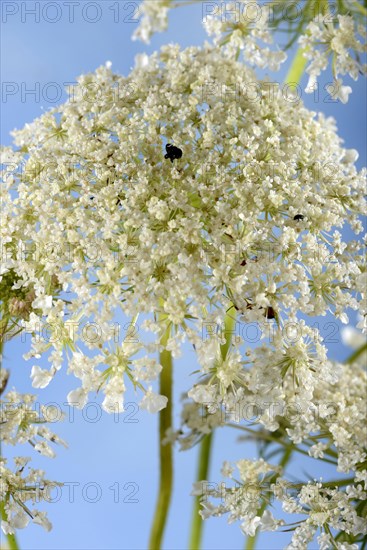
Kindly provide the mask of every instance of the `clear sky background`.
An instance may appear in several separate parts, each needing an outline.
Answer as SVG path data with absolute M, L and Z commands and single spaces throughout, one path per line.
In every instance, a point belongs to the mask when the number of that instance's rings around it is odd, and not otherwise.
M 32 466 L 45 469 L 48 478 L 68 483 L 58 496 L 58 501 L 40 508 L 47 510 L 53 525 L 52 533 L 46 533 L 41 527 L 32 525 L 18 534 L 22 550 L 146 549 L 157 492 L 158 474 L 157 417 L 136 409 L 136 396 L 129 390 L 125 401 L 133 404 L 119 418 L 101 412 L 99 400 L 85 411 L 71 411 L 65 404 L 67 392 L 78 386 L 78 382 L 66 373 L 66 365 L 46 390 L 37 390 L 41 403 L 57 403 L 66 414 L 66 421 L 55 425 L 55 431 L 69 443 L 69 449 L 57 448 L 57 456 L 54 460 L 41 457 L 29 447 L 18 448 L 15 453 L 32 456 Z M 64 85 L 75 81 L 78 75 L 94 70 L 109 59 L 115 72 L 127 75 L 133 65 L 135 54 L 145 51 L 149 53 L 169 42 L 179 43 L 182 47 L 201 44 L 206 37 L 202 27 L 201 6 L 190 6 L 171 12 L 169 31 L 154 36 L 150 46 L 130 40 L 137 23 L 128 21 L 136 16 L 138 3 L 108 0 L 96 2 L 74 2 L 74 17 L 68 2 L 2 2 L 1 72 L 2 86 L 1 115 L 1 143 L 11 144 L 10 131 L 31 121 L 45 110 L 65 100 Z M 347 148 L 356 148 L 360 152 L 359 167 L 366 165 L 365 150 L 365 82 L 351 83 L 353 92 L 347 105 L 328 101 L 323 85 L 332 79 L 326 74 L 321 83 L 320 99 L 316 104 L 313 96 L 302 94 L 308 108 L 334 116 Z M 175 486 L 165 543 L 167 549 L 186 549 L 192 502 L 191 485 L 195 477 L 197 448 L 191 452 L 175 452 Z M 237 442 L 238 431 L 221 430 L 216 433 L 210 481 L 220 481 L 219 471 L 223 461 L 255 456 L 254 446 Z M 4 366 L 11 369 L 10 385 L 22 392 L 32 391 L 29 376 L 33 361 L 25 362 L 21 357 L 29 349 L 29 337 L 24 343 L 19 338 L 6 345 Z M 205 523 L 204 549 L 241 549 L 245 543 L 238 524 L 228 526 L 224 518 L 214 518 Z M 188 346 L 175 366 L 175 420 L 178 425 L 180 409 L 177 405 L 181 393 L 193 384 L 189 374 L 197 368 L 193 351 Z M 262 550 L 282 549 L 289 540 L 289 534 L 271 533 L 260 536 L 258 547 Z M 292 464 L 292 473 L 307 471 L 312 476 L 327 476 L 327 472 L 312 460 L 296 458 Z M 342 344 L 339 330 L 335 342 L 329 344 L 329 357 L 342 360 L 351 352 Z M 282 81 L 285 70 L 271 78 Z M 38 362 L 42 368 L 50 366 L 45 360 Z M 325 317 L 320 322 L 325 324 L 334 318 Z M 97 487 L 100 499 L 94 503 Z M 39 9 L 40 16 L 30 13 Z M 117 486 L 121 492 L 117 500 Z M 70 484 L 74 484 L 74 497 Z

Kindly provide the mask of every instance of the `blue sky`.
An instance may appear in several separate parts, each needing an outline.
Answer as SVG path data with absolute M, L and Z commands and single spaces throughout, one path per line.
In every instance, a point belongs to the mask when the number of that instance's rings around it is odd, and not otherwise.
M 93 417 L 101 411 L 98 404 L 83 412 L 75 410 L 74 419 L 65 403 L 67 393 L 77 386 L 76 379 L 66 375 L 66 365 L 57 378 L 47 389 L 37 391 L 42 403 L 56 402 L 67 414 L 67 420 L 55 426 L 55 431 L 69 443 L 69 450 L 58 449 L 57 458 L 51 460 L 38 455 L 30 448 L 20 448 L 17 452 L 34 457 L 33 465 L 46 470 L 48 478 L 66 482 L 58 501 L 42 508 L 47 510 L 54 527 L 48 535 L 38 526 L 31 525 L 18 536 L 22 550 L 105 549 L 146 549 L 150 523 L 155 505 L 158 477 L 157 418 L 137 409 L 134 404 L 119 418 L 104 413 L 95 423 Z M 73 83 L 78 75 L 91 71 L 109 59 L 115 72 L 128 74 L 137 53 L 154 51 L 162 44 L 177 41 L 182 47 L 201 44 L 206 36 L 202 28 L 200 6 L 185 7 L 171 12 L 169 32 L 154 36 L 150 46 L 130 40 L 137 23 L 127 21 L 135 15 L 136 3 L 108 1 L 101 2 L 76 2 L 73 20 L 68 3 L 62 2 L 39 2 L 40 14 L 31 15 L 38 2 L 2 2 L 1 68 L 2 90 L 1 113 L 2 117 L 1 140 L 3 144 L 11 144 L 10 130 L 20 128 L 49 108 L 66 99 L 63 89 L 66 83 Z M 312 95 L 302 95 L 307 107 L 335 117 L 346 146 L 360 151 L 359 167 L 366 164 L 365 142 L 366 130 L 365 104 L 366 84 L 361 78 L 358 83 L 352 82 L 353 92 L 347 105 L 327 101 L 327 93 L 321 90 L 319 102 L 315 103 Z M 190 492 L 196 469 L 196 451 L 175 453 L 175 489 L 164 548 L 186 549 L 192 501 Z M 237 442 L 238 432 L 221 430 L 216 434 L 210 480 L 220 481 L 219 471 L 223 461 L 254 456 L 254 446 Z M 238 525 L 227 526 L 225 518 L 208 520 L 205 526 L 204 549 L 242 549 L 244 540 Z M 32 362 L 25 363 L 22 356 L 29 346 L 18 338 L 7 345 L 5 351 L 5 366 L 11 369 L 11 385 L 23 392 L 32 391 L 29 376 Z M 192 350 L 188 347 L 175 366 L 175 404 L 179 401 L 180 394 L 192 384 L 190 373 L 197 368 Z M 283 548 L 289 538 L 288 534 L 273 533 L 261 536 L 258 548 L 262 550 Z M 305 469 L 316 477 L 326 473 L 313 461 L 305 459 L 293 463 L 295 473 Z M 349 352 L 341 342 L 339 331 L 336 343 L 330 344 L 330 357 L 343 360 Z M 125 401 L 135 403 L 138 398 L 130 391 Z M 71 486 L 75 482 L 74 501 L 71 503 Z M 175 406 L 175 419 L 177 425 L 180 407 Z M 120 490 L 118 502 L 114 502 L 118 486 Z M 325 76 L 322 83 L 330 82 L 330 75 Z M 285 77 L 285 70 L 273 80 Z M 98 502 L 93 502 L 95 495 L 100 496 Z

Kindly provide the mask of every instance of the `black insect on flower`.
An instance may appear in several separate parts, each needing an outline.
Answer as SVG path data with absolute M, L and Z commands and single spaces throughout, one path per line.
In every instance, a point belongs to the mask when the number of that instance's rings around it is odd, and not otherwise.
M 253 257 L 248 259 L 250 262 L 256 262 L 258 261 L 258 257 L 256 255 L 254 256 Z M 247 258 L 245 259 L 243 259 L 240 265 L 242 266 L 246 266 L 247 264 Z
M 246 299 L 246 309 L 251 310 L 253 309 L 253 305 L 250 301 L 249 303 Z M 240 311 L 240 308 L 235 304 L 233 304 L 233 305 L 236 310 L 236 311 Z
M 269 305 L 266 309 L 265 316 L 268 319 L 275 319 L 276 315 L 274 309 L 270 306 Z
M 175 146 L 171 144 L 167 144 L 166 147 L 166 152 L 165 159 L 170 159 L 172 163 L 176 159 L 180 159 L 182 156 L 182 150 Z
M 303 218 L 305 217 L 301 214 L 298 214 L 294 216 L 293 220 L 298 221 L 305 219 Z

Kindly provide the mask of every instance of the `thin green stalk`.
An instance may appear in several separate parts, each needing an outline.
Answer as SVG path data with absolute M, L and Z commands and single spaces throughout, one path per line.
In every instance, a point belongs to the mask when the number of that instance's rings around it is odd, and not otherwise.
M 201 0 L 188 0 L 186 1 L 182 1 L 174 3 L 172 3 L 170 7 L 173 8 L 183 7 L 188 6 L 195 4 L 196 4 Z
M 7 543 L 9 550 L 19 550 L 19 548 L 16 537 L 12 534 L 8 534 L 7 536 L 6 534 Z M 1 512 L 1 516 L 2 520 L 7 521 L 7 515 L 5 511 L 4 502 L 1 502 L 0 505 Z
M 286 448 L 281 461 L 278 463 L 280 467 L 285 468 L 289 461 L 291 457 L 293 451 L 292 444 Z M 245 550 L 254 550 L 256 544 L 259 531 L 256 531 L 255 535 L 247 537 L 245 546 Z M 267 506 L 267 502 L 265 500 L 258 511 L 258 515 L 261 517 Z M 275 474 L 272 479 L 275 481 L 279 474 Z
M 230 307 L 226 315 L 224 324 L 225 328 L 225 342 L 220 348 L 223 361 L 226 357 L 231 344 L 232 339 L 233 331 L 236 321 L 236 316 L 230 312 L 234 308 Z
M 347 364 L 351 364 L 359 358 L 363 353 L 367 351 L 367 342 L 364 344 L 353 353 L 350 356 L 345 362 Z
M 189 547 L 190 550 L 199 550 L 201 547 L 203 528 L 203 520 L 199 514 L 200 506 L 200 496 L 196 496 L 194 502 L 192 514 L 192 520 Z M 202 481 L 208 479 L 209 468 L 213 437 L 213 432 L 205 436 L 200 445 L 198 465 L 197 476 L 197 481 Z
M 165 526 L 167 521 L 173 486 L 173 458 L 172 447 L 170 443 L 163 445 L 162 442 L 166 434 L 166 430 L 172 426 L 172 369 L 173 363 L 171 353 L 165 349 L 160 354 L 160 363 L 163 367 L 160 376 L 160 393 L 168 398 L 167 407 L 159 412 L 159 429 L 160 443 L 159 447 L 160 459 L 160 473 L 159 492 L 150 536 L 149 545 L 149 550 L 160 550 L 164 533 Z M 165 332 L 161 339 L 162 346 L 166 346 L 170 333 L 170 326 L 168 323 Z M 161 316 L 162 323 L 164 322 Z
M 214 433 L 212 432 L 204 437 L 200 445 L 196 481 L 202 481 L 208 478 L 209 469 Z M 194 502 L 192 516 L 191 530 L 190 534 L 189 545 L 189 550 L 200 550 L 202 542 L 203 528 L 203 520 L 199 514 L 200 506 L 200 496 L 196 496 Z M 233 309 L 230 308 L 226 315 L 224 323 L 225 331 L 225 343 L 220 346 L 223 361 L 226 357 L 231 344 L 233 331 L 236 321 L 236 316 L 229 312 Z
M 298 84 L 301 79 L 307 63 L 307 59 L 304 56 L 304 49 L 300 47 L 297 51 L 287 75 L 285 80 L 285 84 L 291 85 L 292 84 Z
M 299 47 L 292 62 L 292 63 L 285 80 L 285 84 L 299 84 L 301 80 L 303 74 L 308 60 L 304 55 L 305 51 L 302 47 Z M 328 0 L 308 0 L 303 11 L 306 14 L 305 17 L 312 15 L 313 16 L 309 18 L 314 18 L 317 14 L 326 13 L 328 6 Z
M 325 482 L 322 482 L 322 487 L 328 487 L 332 488 L 337 487 L 341 487 L 349 485 L 356 483 L 355 478 L 349 478 L 347 479 L 333 480 Z M 302 488 L 305 484 L 298 484 L 293 486 L 297 488 Z
M 12 534 L 8 534 L 7 536 L 6 534 L 7 544 L 10 550 L 19 550 L 19 548 L 16 537 Z M 4 522 L 8 520 L 7 515 L 5 509 L 5 505 L 3 501 L 1 501 L 0 504 L 0 510 L 1 518 Z M 2 359 L 4 343 L 3 339 L 0 339 L 0 366 L 2 366 Z M 5 328 L 4 331 L 5 333 Z
M 274 442 L 284 447 L 288 447 L 290 443 L 287 443 L 278 438 L 274 437 L 269 434 L 258 431 L 252 430 L 243 426 L 240 426 L 234 423 L 228 423 L 227 426 L 233 428 L 244 431 L 251 434 L 252 438 L 264 441 L 264 440 Z M 293 448 L 294 451 L 299 453 L 305 455 L 310 458 L 310 456 L 308 452 L 294 445 Z M 322 458 L 323 462 L 332 463 L 330 464 L 336 465 L 336 462 L 325 458 Z
M 356 10 L 357 11 L 364 16 L 367 16 L 367 8 L 362 5 L 357 1 L 359 0 L 355 0 L 353 3 L 354 6 Z

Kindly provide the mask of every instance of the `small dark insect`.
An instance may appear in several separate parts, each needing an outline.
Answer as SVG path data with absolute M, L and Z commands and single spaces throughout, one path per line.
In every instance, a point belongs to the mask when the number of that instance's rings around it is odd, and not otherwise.
M 270 306 L 269 306 L 265 309 L 264 314 L 264 316 L 268 319 L 274 319 L 276 318 L 276 314 L 274 309 Z M 253 305 L 251 302 L 247 302 L 246 307 L 247 310 L 251 310 L 253 309 Z M 239 311 L 239 308 L 234 304 L 233 304 L 236 311 Z M 265 308 L 261 307 L 260 309 L 262 310 Z
M 265 317 L 268 319 L 275 319 L 275 313 L 274 309 L 270 306 L 268 306 L 266 310 Z
M 175 146 L 171 144 L 167 144 L 166 146 L 166 150 L 167 154 L 165 155 L 165 159 L 170 159 L 172 163 L 176 159 L 180 159 L 182 156 L 182 150 Z
M 252 258 L 249 258 L 249 261 L 252 262 L 257 262 L 258 260 L 257 256 L 253 256 Z M 242 266 L 246 266 L 247 264 L 247 259 L 243 259 L 240 265 Z
M 253 305 L 251 303 L 247 302 L 246 305 L 246 309 L 252 310 L 253 309 Z M 235 309 L 237 310 L 235 311 L 240 311 L 240 309 L 234 304 L 233 304 Z
M 305 219 L 303 218 L 305 217 L 301 214 L 298 214 L 294 216 L 293 220 L 298 221 Z

